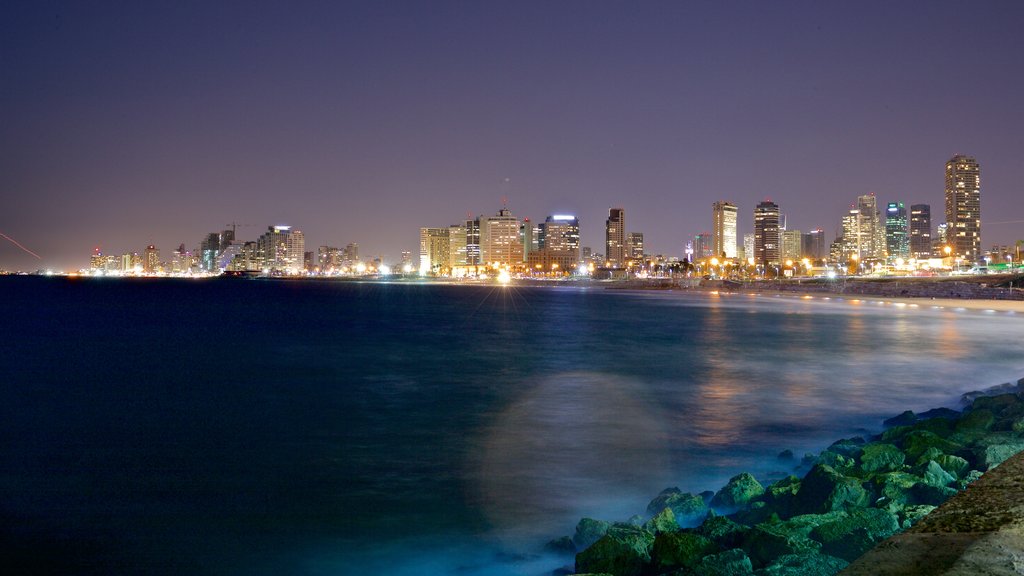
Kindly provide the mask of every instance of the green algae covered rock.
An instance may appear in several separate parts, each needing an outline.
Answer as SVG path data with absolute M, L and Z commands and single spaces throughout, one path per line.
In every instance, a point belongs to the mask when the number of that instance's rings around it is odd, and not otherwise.
M 695 533 L 702 535 L 724 549 L 729 549 L 738 547 L 751 528 L 737 523 L 725 516 L 715 515 L 711 514 L 706 519 L 699 527 L 695 529 Z
M 957 493 L 956 489 L 950 487 L 930 485 L 921 481 L 913 486 L 910 493 L 913 502 L 917 504 L 924 504 L 937 506 L 940 505 Z
M 611 526 L 610 522 L 588 518 L 582 518 L 576 526 L 575 534 L 572 539 L 577 549 L 583 549 L 588 547 L 594 543 L 606 534 Z
M 619 576 L 640 576 L 650 561 L 650 553 L 655 537 L 648 532 L 638 529 L 614 528 L 589 547 L 576 555 L 575 569 L 577 573 L 609 573 Z
M 776 482 L 767 487 L 763 496 L 764 501 L 770 509 L 776 513 L 782 518 L 788 518 L 794 514 L 794 504 L 796 500 L 796 495 L 801 487 L 801 481 L 795 476 L 791 475 Z
M 865 445 L 860 457 L 862 470 L 870 473 L 896 471 L 901 469 L 906 458 L 905 454 L 895 445 L 887 443 L 873 443 Z
M 929 448 L 934 448 L 940 452 L 946 454 L 954 454 L 963 447 L 960 444 L 947 440 L 932 432 L 927 430 L 914 430 L 905 435 L 900 441 L 902 447 L 904 452 L 911 461 L 917 461 Z M 940 420 L 946 421 L 943 419 L 935 419 Z
M 986 431 L 992 428 L 996 420 L 995 416 L 990 410 L 984 409 L 975 409 L 967 413 L 956 422 L 955 429 L 957 432 L 970 431 Z
M 855 559 L 871 548 L 878 542 L 900 531 L 900 523 L 896 515 L 878 508 L 862 508 L 853 510 L 845 517 L 821 524 L 812 530 L 810 537 L 822 543 L 822 553 L 841 558 L 849 562 Z
M 869 496 L 858 479 L 844 476 L 828 466 L 817 464 L 811 470 L 803 479 L 795 501 L 795 509 L 802 513 L 821 513 L 842 510 L 850 506 L 864 506 L 868 504 Z
M 679 526 L 675 518 L 675 516 L 671 508 L 666 507 L 660 512 L 643 525 L 643 529 L 654 534 L 666 532 L 674 532 L 679 530 Z
M 903 508 L 898 516 L 901 529 L 904 530 L 908 529 L 926 516 L 937 507 L 933 505 L 914 505 Z
M 1024 439 L 1011 432 L 1003 432 L 1001 433 L 990 433 L 978 441 L 972 450 L 978 468 L 985 470 L 996 466 L 1015 454 L 1024 450 Z
M 693 572 L 702 576 L 744 576 L 753 574 L 752 562 L 743 550 L 737 548 L 705 557 L 697 564 Z
M 720 548 L 710 540 L 698 534 L 686 532 L 661 533 L 655 538 L 651 553 L 651 564 L 658 573 L 682 567 L 693 567 L 705 556 L 719 552 Z
M 845 560 L 824 554 L 816 553 L 806 553 L 802 554 L 793 554 L 780 556 L 771 564 L 756 572 L 760 576 L 830 576 L 838 573 L 850 564 Z
M 647 510 L 648 514 L 657 514 L 666 507 L 671 509 L 677 522 L 681 525 L 692 525 L 700 521 L 707 515 L 709 510 L 705 501 L 701 496 L 682 492 L 675 488 L 671 488 L 663 491 L 648 504 Z
M 956 478 L 963 478 L 970 467 L 969 463 L 963 458 L 953 455 L 941 455 L 934 459 L 944 470 Z
M 747 554 L 754 566 L 760 567 L 768 565 L 776 558 L 783 555 L 816 552 L 820 549 L 821 544 L 810 539 L 805 532 L 802 527 L 787 523 L 764 523 L 753 527 L 744 540 L 741 547 Z
M 956 477 L 950 474 L 939 465 L 935 460 L 930 460 L 925 468 L 922 476 L 926 484 L 939 487 L 948 486 L 956 481 Z
M 711 502 L 712 506 L 733 509 L 744 505 L 761 496 L 764 491 L 763 486 L 750 474 L 745 472 L 731 478 L 728 482 L 713 498 Z

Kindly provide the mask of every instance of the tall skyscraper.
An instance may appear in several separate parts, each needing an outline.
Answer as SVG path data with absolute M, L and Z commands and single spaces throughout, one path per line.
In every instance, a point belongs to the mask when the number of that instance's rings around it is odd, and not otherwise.
M 153 245 L 151 244 L 146 247 L 144 254 L 145 254 L 143 262 L 144 272 L 149 273 L 153 273 L 158 272 L 161 266 L 159 254 L 159 250 Z
M 744 259 L 748 260 L 755 257 L 755 233 L 745 233 L 743 237 Z
M 714 251 L 714 244 L 712 234 L 708 232 L 702 232 L 695 235 L 692 242 L 694 259 L 699 260 L 709 259 L 718 256 Z
M 629 232 L 627 238 L 628 258 L 637 261 L 643 261 L 645 252 L 644 239 L 644 234 L 641 232 Z
M 420 274 L 443 274 L 448 272 L 450 257 L 450 228 L 423 227 L 420 233 Z
M 885 258 L 886 249 L 885 240 L 885 230 L 881 222 L 876 200 L 873 194 L 859 196 L 856 204 L 852 206 L 842 221 L 842 235 L 840 239 L 841 257 L 843 261 L 856 255 L 858 260 L 881 260 Z
M 801 250 L 802 256 L 808 258 L 813 261 L 815 261 L 825 258 L 825 248 L 826 244 L 823 230 L 819 228 L 803 234 L 801 238 Z
M 609 211 L 609 216 L 606 222 L 606 259 L 612 266 L 619 267 L 623 265 L 625 260 L 626 236 L 625 229 L 624 212 L 624 208 L 611 208 Z
M 716 257 L 737 258 L 737 217 L 738 211 L 736 206 L 726 201 L 715 201 L 713 205 L 713 252 Z
M 885 229 L 887 254 L 890 262 L 894 262 L 898 259 L 908 259 L 910 255 L 908 236 L 908 222 L 906 210 L 903 202 L 892 202 L 887 204 Z
M 981 257 L 980 176 L 980 167 L 975 158 L 963 155 L 955 155 L 946 163 L 945 176 L 945 209 L 947 228 L 947 243 L 952 247 L 954 256 L 963 258 L 968 261 L 976 261 Z
M 291 226 L 270 226 L 266 232 L 257 239 L 257 255 L 259 268 L 271 272 L 299 273 L 303 268 L 305 247 L 302 231 L 292 230 Z
M 786 230 L 781 233 L 781 242 L 780 261 L 792 260 L 797 261 L 802 258 L 802 239 L 803 233 L 799 230 Z
M 779 206 L 768 199 L 756 205 L 754 213 L 754 255 L 755 263 L 762 266 L 767 270 L 767 266 L 779 264 L 780 247 L 779 226 Z
M 523 261 L 523 246 L 520 236 L 520 223 L 507 208 L 502 208 L 496 216 L 483 217 L 479 218 L 479 232 L 482 263 L 486 264 L 504 266 L 520 265 Z
M 449 231 L 448 268 L 467 265 L 467 241 L 466 226 L 459 224 L 449 226 Z
M 911 257 L 919 259 L 926 259 L 932 256 L 932 232 L 930 205 L 926 204 L 916 204 L 911 206 L 909 229 L 909 249 Z
M 579 260 L 579 239 L 580 231 L 577 216 L 565 214 L 549 215 L 540 226 L 539 237 L 539 247 L 550 251 L 569 252 L 573 254 L 574 259 Z

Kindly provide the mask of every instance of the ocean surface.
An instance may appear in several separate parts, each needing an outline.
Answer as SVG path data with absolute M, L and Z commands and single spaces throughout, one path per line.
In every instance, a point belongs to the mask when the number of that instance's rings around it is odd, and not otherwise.
M 879 431 L 882 419 L 903 411 L 957 405 L 960 394 L 1024 377 L 1024 318 L 1012 313 L 886 304 L 881 301 L 623 291 L 572 287 L 539 288 L 350 282 L 0 277 L 0 569 L 31 564 L 36 574 L 217 574 L 538 576 L 573 561 L 540 552 L 544 541 L 571 533 L 580 516 L 626 520 L 668 485 L 695 492 L 717 488 L 740 470 L 775 477 L 793 468 L 775 457 L 780 450 L 819 451 L 837 438 Z

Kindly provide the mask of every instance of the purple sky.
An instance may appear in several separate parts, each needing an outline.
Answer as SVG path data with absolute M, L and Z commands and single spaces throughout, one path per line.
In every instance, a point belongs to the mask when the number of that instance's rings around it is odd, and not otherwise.
M 570 212 L 580 216 L 583 243 L 603 252 L 603 225 L 609 206 L 625 206 L 627 230 L 645 232 L 649 252 L 680 255 L 687 238 L 711 227 L 711 202 L 723 198 L 739 205 L 741 233 L 752 231 L 753 205 L 768 196 L 779 203 L 792 229 L 822 228 L 832 238 L 845 209 L 860 193 L 875 192 L 881 202 L 930 203 L 937 223 L 943 218 L 943 163 L 956 152 L 974 155 L 982 165 L 983 248 L 1024 238 L 1024 35 L 1022 2 L 570 2 L 325 2 L 321 3 L 199 2 L 15 2 L 3 4 L 0 29 L 0 231 L 42 256 L 41 263 L 0 237 L 0 268 L 85 267 L 93 246 L 115 254 L 156 243 L 165 257 L 180 243 L 195 247 L 204 234 L 238 221 L 240 239 L 253 239 L 271 223 L 291 224 L 305 232 L 308 245 L 360 243 L 362 254 L 397 259 L 401 250 L 418 251 L 418 227 L 454 224 L 468 213 L 494 213 L 505 195 L 513 214 L 542 220 L 547 214 Z

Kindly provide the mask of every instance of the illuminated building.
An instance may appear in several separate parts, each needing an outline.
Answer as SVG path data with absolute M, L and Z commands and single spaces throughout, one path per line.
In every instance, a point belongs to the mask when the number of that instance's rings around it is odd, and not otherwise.
M 787 260 L 798 260 L 803 257 L 802 250 L 802 232 L 799 230 L 786 230 L 781 233 L 781 243 L 780 261 L 783 262 Z
M 712 252 L 714 256 L 732 259 L 737 257 L 737 220 L 738 210 L 736 206 L 726 201 L 715 201 L 713 205 L 713 241 Z
M 819 260 L 825 258 L 826 254 L 825 247 L 824 233 L 822 229 L 816 229 L 802 235 L 801 242 L 801 254 L 805 257 L 815 260 Z
M 932 253 L 931 215 L 930 210 L 930 205 L 926 204 L 916 204 L 911 206 L 909 228 L 909 250 L 912 257 L 919 259 L 926 259 L 931 257 Z
M 695 235 L 692 244 L 693 255 L 695 259 L 700 260 L 706 259 L 715 256 L 712 235 L 708 232 L 702 232 Z
M 91 254 L 90 259 L 90 269 L 96 271 L 103 270 L 105 263 L 105 258 L 98 247 L 93 250 L 92 256 Z
M 342 269 L 342 254 L 339 248 L 324 245 L 319 247 L 317 253 L 317 266 L 322 274 Z
M 257 239 L 257 256 L 259 269 L 271 272 L 294 274 L 298 273 L 303 269 L 305 248 L 304 237 L 301 231 L 293 230 L 291 226 L 270 226 L 266 232 Z
M 467 255 L 467 239 L 466 226 L 457 224 L 449 226 L 448 240 L 449 244 L 448 249 L 448 260 L 446 265 L 449 269 L 458 266 L 464 266 L 468 264 Z
M 210 272 L 214 272 L 217 270 L 218 258 L 221 248 L 220 242 L 221 238 L 220 234 L 216 233 L 209 233 L 200 244 L 200 266 L 203 271 Z
M 842 261 L 855 255 L 859 261 L 874 260 L 884 260 L 886 251 L 885 244 L 885 230 L 881 223 L 876 201 L 873 194 L 859 196 L 856 205 L 852 206 L 842 221 L 842 236 L 841 241 Z
M 578 219 L 573 215 L 557 214 L 546 217 L 545 222 L 541 223 L 539 228 L 538 246 L 553 251 L 571 253 L 575 260 L 579 260 L 579 238 L 580 232 Z
M 627 246 L 629 259 L 640 261 L 644 260 L 645 255 L 644 238 L 644 234 L 641 232 L 630 232 L 627 237 Z
M 955 155 L 945 165 L 945 213 L 947 228 L 947 244 L 952 247 L 954 256 L 963 258 L 968 261 L 976 261 L 981 257 L 980 167 L 975 158 L 963 155 Z
M 768 199 L 755 206 L 754 219 L 754 255 L 755 263 L 765 267 L 779 264 L 780 245 L 779 230 L 779 206 Z
M 449 228 L 439 228 L 423 227 L 420 234 L 420 273 L 425 274 L 429 273 L 440 274 L 444 273 L 449 266 L 450 232 Z
M 906 210 L 903 202 L 893 202 L 887 204 L 885 225 L 886 247 L 889 261 L 894 263 L 898 259 L 906 260 L 910 256 L 908 236 L 908 223 Z
M 625 220 L 623 208 L 611 208 L 606 223 L 606 259 L 612 266 L 619 267 L 623 265 L 625 260 Z
M 743 235 L 743 241 L 744 259 L 755 258 L 755 233 L 747 233 Z
M 470 218 L 465 221 L 466 235 L 466 263 L 470 266 L 476 266 L 481 264 L 480 233 L 480 223 L 479 218 Z
M 351 268 L 357 266 L 359 263 L 359 247 L 358 243 L 348 243 L 342 251 L 342 266 Z
M 520 223 L 507 208 L 502 208 L 496 216 L 483 217 L 479 218 L 479 226 L 480 250 L 483 263 L 491 265 L 495 264 L 502 266 L 522 265 L 523 259 L 523 246 L 520 239 Z

